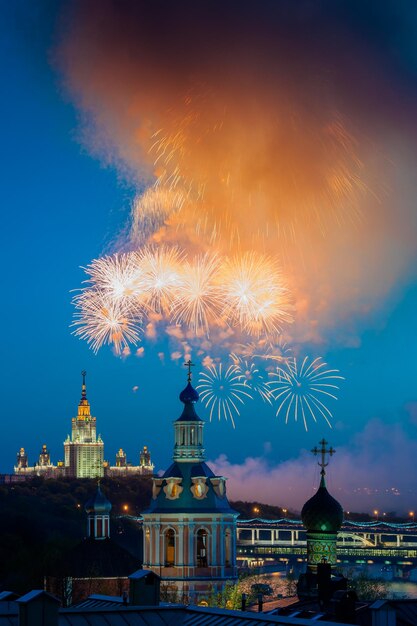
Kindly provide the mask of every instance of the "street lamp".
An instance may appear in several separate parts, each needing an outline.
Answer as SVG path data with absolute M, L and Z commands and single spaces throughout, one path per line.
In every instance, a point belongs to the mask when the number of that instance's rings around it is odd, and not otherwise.
M 254 508 L 253 506 L 253 511 L 255 514 L 259 514 L 260 513 L 260 509 L 259 508 L 255 506 Z
M 414 515 L 415 515 L 414 511 L 410 511 L 409 514 L 409 515 L 412 519 L 413 524 L 414 522 Z
M 378 512 L 378 510 L 374 510 L 373 512 L 376 517 L 376 521 L 378 521 L 379 510 Z
M 282 511 L 284 515 L 285 519 L 287 516 L 287 514 L 288 510 L 284 508 L 283 510 L 282 508 Z
M 125 513 L 129 510 L 129 506 L 126 504 L 125 503 L 122 507 L 122 508 Z

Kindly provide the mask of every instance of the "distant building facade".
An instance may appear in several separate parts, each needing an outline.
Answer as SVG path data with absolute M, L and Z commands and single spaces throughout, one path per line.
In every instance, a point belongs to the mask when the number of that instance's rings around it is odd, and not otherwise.
M 32 467 L 28 463 L 28 458 L 25 450 L 22 446 L 17 454 L 16 464 L 14 468 L 14 473 L 23 479 L 24 477 L 43 476 L 47 478 L 53 477 L 58 475 L 63 476 L 65 471 L 63 460 L 58 462 L 57 466 L 53 465 L 50 459 L 50 455 L 45 443 L 41 449 L 38 460 Z
M 109 462 L 104 460 L 104 443 L 100 435 L 97 435 L 96 417 L 92 416 L 90 404 L 87 398 L 85 377 L 87 372 L 83 371 L 81 396 L 76 417 L 72 418 L 72 428 L 64 443 L 64 461 L 58 461 L 57 466 L 52 463 L 47 446 L 43 445 L 37 462 L 33 466 L 29 465 L 27 455 L 23 446 L 18 453 L 14 473 L 22 478 L 26 477 L 41 476 L 48 478 L 62 476 L 78 478 L 92 478 L 105 476 L 124 476 L 152 474 L 154 469 L 149 451 L 146 445 L 141 451 L 139 465 L 134 465 L 127 460 L 126 455 L 121 448 L 116 455 L 116 463 L 113 467 Z

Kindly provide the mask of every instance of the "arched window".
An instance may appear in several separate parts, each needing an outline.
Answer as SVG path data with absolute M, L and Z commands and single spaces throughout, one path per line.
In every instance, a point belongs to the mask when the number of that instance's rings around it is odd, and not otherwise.
M 197 567 L 207 567 L 208 563 L 207 559 L 208 547 L 207 543 L 208 535 L 206 529 L 201 529 L 197 531 L 196 552 L 196 561 Z
M 175 565 L 175 533 L 173 529 L 168 529 L 165 533 L 165 567 L 171 567 Z
M 231 566 L 232 550 L 232 538 L 230 529 L 227 529 L 225 533 L 225 566 L 227 567 Z
M 145 543 L 144 558 L 143 563 L 149 563 L 150 561 L 150 528 L 146 526 L 145 535 Z

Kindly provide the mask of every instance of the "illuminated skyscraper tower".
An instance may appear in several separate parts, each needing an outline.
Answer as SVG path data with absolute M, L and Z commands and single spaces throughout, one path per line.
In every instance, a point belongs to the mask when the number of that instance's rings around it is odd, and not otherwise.
M 71 438 L 69 435 L 64 443 L 65 459 L 65 476 L 81 478 L 92 477 L 99 477 L 103 476 L 104 444 L 100 436 L 96 437 L 96 418 L 91 416 L 90 404 L 87 399 L 85 382 L 86 372 L 82 371 L 82 392 L 80 401 L 78 407 L 78 413 L 76 417 L 72 418 L 72 429 Z

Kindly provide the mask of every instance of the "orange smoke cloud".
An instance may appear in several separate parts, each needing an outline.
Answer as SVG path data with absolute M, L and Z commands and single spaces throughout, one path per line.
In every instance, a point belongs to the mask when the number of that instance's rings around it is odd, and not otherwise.
M 394 172 L 415 157 L 404 153 L 412 103 L 403 111 L 402 122 L 392 120 L 404 89 L 382 50 L 361 38 L 344 15 L 327 11 L 327 4 L 225 2 L 102 2 L 74 3 L 66 15 L 57 57 L 68 90 L 85 115 L 82 138 L 93 152 L 137 183 L 139 196 L 133 210 L 131 235 L 124 247 L 135 246 L 149 240 L 175 242 L 192 251 L 214 249 L 226 254 L 252 250 L 279 256 L 299 307 L 295 326 L 291 331 L 294 340 L 320 342 L 332 326 L 344 325 L 343 342 L 355 342 L 355 316 L 367 315 L 390 291 L 394 283 L 408 268 L 415 251 L 416 222 L 411 224 L 413 184 L 397 200 Z

